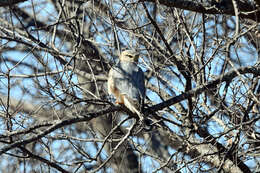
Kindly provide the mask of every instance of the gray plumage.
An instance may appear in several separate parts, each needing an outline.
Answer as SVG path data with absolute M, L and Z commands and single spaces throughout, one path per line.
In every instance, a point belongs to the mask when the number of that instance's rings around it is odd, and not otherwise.
M 125 51 L 121 54 L 120 59 L 120 61 L 113 67 L 111 69 L 109 73 L 108 84 L 108 88 L 109 94 L 113 94 L 116 98 L 117 99 L 116 103 L 119 104 L 123 104 L 130 110 L 134 113 L 138 114 L 138 115 L 141 119 L 141 113 L 140 113 L 143 106 L 145 95 L 145 91 L 144 74 L 142 70 L 137 64 L 138 56 L 132 52 L 130 51 Z
M 143 71 L 138 67 L 136 63 L 132 62 L 123 62 L 125 63 L 119 62 L 114 68 L 113 66 L 113 71 L 115 79 L 114 79 L 116 84 L 117 82 L 117 87 L 120 91 L 121 94 L 126 94 L 129 98 L 137 101 L 141 103 L 144 99 L 145 95 L 144 76 Z

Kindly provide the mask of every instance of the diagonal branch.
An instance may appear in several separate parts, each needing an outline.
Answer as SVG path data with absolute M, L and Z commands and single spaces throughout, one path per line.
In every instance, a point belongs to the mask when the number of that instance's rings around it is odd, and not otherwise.
M 58 129 L 65 126 L 80 122 L 89 121 L 94 118 L 116 111 L 123 110 L 121 109 L 123 108 L 119 107 L 112 106 L 108 108 L 94 113 L 89 113 L 85 116 L 82 116 L 68 119 L 60 121 L 56 123 L 54 123 L 48 128 L 39 134 L 27 139 L 17 141 L 9 145 L 5 146 L 0 149 L 0 155 L 1 155 L 10 150 L 20 146 L 23 145 L 25 145 L 32 142 L 37 140 Z
M 30 157 L 32 158 L 40 161 L 47 164 L 63 173 L 70 173 L 64 169 L 57 164 L 44 158 L 34 154 L 25 148 L 24 147 L 20 147 L 20 149 Z
M 0 7 L 8 6 L 12 6 L 18 3 L 23 2 L 28 0 L 1 0 L 0 3 Z
M 233 8 L 232 4 L 229 6 L 225 6 L 225 8 L 218 8 L 210 4 L 202 3 L 197 1 L 183 0 L 160 0 L 156 1 L 152 0 L 141 0 L 141 2 L 148 2 L 157 3 L 164 5 L 168 7 L 173 7 L 182 9 L 196 12 L 206 14 L 223 14 L 235 16 L 234 8 Z M 239 17 L 244 18 L 251 19 L 257 22 L 260 17 L 260 12 L 255 10 L 255 7 L 247 1 L 248 2 L 243 2 L 239 1 L 238 3 L 238 7 L 241 13 L 240 12 Z
M 161 110 L 174 104 L 180 102 L 196 95 L 200 94 L 205 91 L 209 89 L 215 88 L 216 86 L 217 85 L 223 82 L 231 81 L 234 78 L 242 74 L 245 74 L 250 73 L 255 75 L 256 76 L 260 76 L 260 67 L 248 66 L 250 67 L 244 67 L 232 70 L 233 71 L 228 72 L 222 76 L 221 76 L 216 79 L 209 82 L 205 85 L 200 86 L 194 89 L 184 93 L 172 98 L 165 101 L 156 105 L 152 106 L 146 110 L 144 114 L 146 114 L 146 115 L 152 112 L 157 112 L 155 111 Z

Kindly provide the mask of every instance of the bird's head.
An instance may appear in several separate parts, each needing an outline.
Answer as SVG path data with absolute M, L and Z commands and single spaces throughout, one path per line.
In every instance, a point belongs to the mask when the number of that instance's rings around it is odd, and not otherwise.
M 132 50 L 126 50 L 122 52 L 119 58 L 121 62 L 122 61 L 133 62 L 138 62 L 139 54 L 136 54 L 138 53 Z

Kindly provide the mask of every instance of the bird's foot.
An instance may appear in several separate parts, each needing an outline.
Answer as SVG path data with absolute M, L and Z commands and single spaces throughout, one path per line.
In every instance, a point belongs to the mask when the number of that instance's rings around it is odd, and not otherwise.
M 117 105 L 122 105 L 124 103 L 122 101 L 118 100 L 116 100 L 115 103 Z
M 139 116 L 138 124 L 140 124 L 140 125 L 144 123 L 144 118 L 145 117 Z

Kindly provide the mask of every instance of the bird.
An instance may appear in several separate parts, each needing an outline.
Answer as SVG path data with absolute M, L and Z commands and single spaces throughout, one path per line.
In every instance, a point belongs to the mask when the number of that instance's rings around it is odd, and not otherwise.
M 108 91 L 109 95 L 113 95 L 116 99 L 115 103 L 118 105 L 123 105 L 127 108 L 133 113 L 137 115 L 140 121 L 143 121 L 142 111 L 144 103 L 145 95 L 145 80 L 144 73 L 138 65 L 139 54 L 132 50 L 126 50 L 121 53 L 119 57 L 119 62 L 115 66 L 110 69 L 108 76 Z

